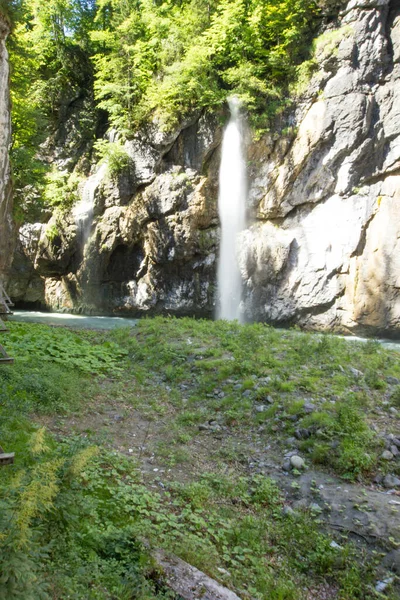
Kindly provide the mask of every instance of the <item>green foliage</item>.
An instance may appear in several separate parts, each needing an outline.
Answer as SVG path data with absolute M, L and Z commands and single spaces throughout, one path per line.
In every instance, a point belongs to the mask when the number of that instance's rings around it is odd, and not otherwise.
M 56 597 L 72 597 L 78 600 L 109 600 L 113 598 L 145 600 L 172 597 L 157 590 L 147 575 L 151 573 L 151 564 L 133 530 L 134 520 L 131 515 L 135 497 L 136 472 L 133 467 L 106 453 L 101 458 L 98 448 L 83 445 L 74 439 L 56 443 L 41 429 L 37 429 L 21 418 L 12 428 L 3 429 L 3 443 L 12 444 L 17 451 L 17 464 L 5 473 L 0 482 L 0 574 L 0 597 L 9 600 L 49 600 Z M 146 498 L 144 491 L 139 485 L 137 502 Z
M 296 426 L 309 428 L 308 446 L 312 458 L 347 477 L 374 471 L 376 437 L 368 426 L 369 396 L 379 397 L 380 391 L 354 380 L 348 365 L 366 372 L 366 365 L 384 375 L 399 375 L 398 358 L 372 344 L 366 353 L 363 345 L 289 331 L 278 331 L 260 324 L 241 326 L 237 323 L 158 318 L 142 320 L 137 328 L 110 332 L 82 331 L 78 334 L 62 329 L 10 323 L 15 366 L 0 370 L 0 418 L 2 447 L 16 451 L 16 464 L 3 468 L 0 489 L 0 598 L 74 598 L 78 600 L 151 599 L 169 597 L 152 582 L 152 566 L 139 540 L 170 550 L 234 589 L 243 590 L 242 597 L 303 600 L 311 589 L 334 582 L 338 597 L 348 600 L 366 598 L 377 581 L 374 563 L 341 539 L 341 548 L 333 547 L 329 536 L 321 533 L 320 515 L 298 509 L 291 515 L 282 510 L 286 498 L 274 480 L 261 474 L 246 476 L 250 448 L 260 448 L 257 442 L 270 443 L 275 416 L 298 415 Z M 166 429 L 162 452 L 154 454 L 158 465 L 190 461 L 184 474 L 189 483 L 171 483 L 172 473 L 161 477 L 162 493 L 144 485 L 132 454 L 126 457 L 102 442 L 100 450 L 94 447 L 87 429 L 79 436 L 70 431 L 64 410 L 75 410 L 74 421 L 91 417 L 90 403 L 98 416 L 119 404 L 157 419 L 158 439 Z M 322 402 L 320 407 L 307 416 L 298 385 L 306 370 L 321 374 L 314 401 L 330 394 L 338 364 L 343 365 L 342 396 L 333 402 Z M 253 399 L 242 395 L 245 381 L 250 390 L 273 395 L 272 411 L 262 428 L 255 426 L 260 413 L 253 412 Z M 91 348 L 121 359 L 125 377 L 114 377 L 115 365 L 87 365 L 79 349 L 84 348 L 91 362 Z M 212 451 L 211 432 L 199 431 L 199 423 L 215 424 L 214 418 L 225 427 L 218 430 L 217 452 Z M 47 423 L 55 422 L 56 440 L 32 423 L 44 409 Z M 194 465 L 200 447 L 206 446 L 207 461 Z M 295 384 L 290 390 L 275 389 L 276 380 Z M 173 377 L 165 388 L 165 376 L 173 365 Z M 293 423 L 289 419 L 283 435 L 288 436 Z M 145 443 L 151 453 L 151 436 L 146 434 Z M 251 353 L 251 367 L 241 362 Z M 236 437 L 232 428 L 241 423 Z M 62 347 L 64 361 L 57 361 Z M 279 446 L 279 434 L 272 440 Z M 38 340 L 43 336 L 46 348 Z M 65 440 L 62 431 L 70 432 Z
M 109 142 L 105 140 L 98 140 L 94 145 L 95 150 L 101 161 L 105 162 L 107 165 L 107 170 L 110 177 L 115 178 L 122 173 L 127 171 L 131 163 L 130 157 L 126 151 L 122 142 Z
M 75 172 L 70 174 L 66 171 L 61 171 L 54 166 L 51 170 L 46 173 L 45 180 L 45 186 L 43 192 L 43 199 L 46 205 L 52 208 L 59 208 L 63 210 L 70 208 L 79 198 L 78 189 L 81 178 Z
M 49 362 L 62 365 L 66 368 L 77 369 L 83 373 L 100 375 L 111 372 L 116 373 L 122 370 L 120 363 L 127 351 L 116 344 L 108 341 L 101 344 L 94 344 L 84 339 L 77 334 L 64 329 L 53 329 L 46 326 L 28 326 L 24 324 L 13 323 L 8 339 L 7 348 L 22 361 L 29 360 L 33 357 L 44 362 Z
M 82 0 L 15 0 L 15 26 L 9 41 L 11 68 L 11 86 L 13 141 L 11 156 L 15 184 L 16 216 L 19 221 L 37 219 L 37 207 L 48 200 L 42 197 L 48 184 L 50 198 L 54 197 L 54 172 L 50 172 L 46 182 L 46 175 L 50 169 L 43 152 L 38 152 L 39 146 L 55 131 L 61 116 L 65 119 L 65 107 L 75 99 L 91 95 L 92 68 L 88 59 L 89 47 L 88 29 L 94 9 L 93 3 Z
M 153 118 L 164 128 L 171 129 L 184 116 L 202 108 L 212 108 L 220 105 L 232 94 L 237 95 L 255 118 L 267 112 L 267 104 L 273 105 L 276 99 L 281 100 L 286 83 L 294 74 L 295 65 L 305 57 L 310 33 L 315 26 L 319 12 L 315 2 L 308 0 L 298 0 L 294 3 L 283 0 L 251 0 L 187 1 L 176 3 L 153 3 L 148 0 L 125 2 L 111 0 L 100 4 L 96 19 L 103 26 L 90 34 L 100 50 L 94 57 L 96 73 L 95 89 L 99 105 L 109 112 L 112 124 L 128 132 L 144 119 Z

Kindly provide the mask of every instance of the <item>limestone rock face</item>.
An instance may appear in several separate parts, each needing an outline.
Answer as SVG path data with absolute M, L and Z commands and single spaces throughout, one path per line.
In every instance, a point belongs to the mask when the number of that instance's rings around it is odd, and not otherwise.
M 341 15 L 337 30 L 326 33 L 316 45 L 319 68 L 291 119 L 297 133 L 289 140 L 266 138 L 249 150 L 252 163 L 249 194 L 255 224 L 244 234 L 245 242 L 241 259 L 246 286 L 246 312 L 254 318 L 283 323 L 295 322 L 320 329 L 358 329 L 372 332 L 400 330 L 400 265 L 398 242 L 400 235 L 400 8 L 397 2 L 381 1 L 349 2 Z
M 9 33 L 9 25 L 0 13 L 0 280 L 4 278 L 7 273 L 12 260 L 14 233 L 12 217 L 12 191 L 9 155 L 11 140 L 10 103 L 9 96 L 9 70 L 8 55 L 6 47 L 6 40 Z
M 249 227 L 241 234 L 239 259 L 245 292 L 244 304 L 247 317 L 280 324 L 297 323 L 306 327 L 331 330 L 400 333 L 400 6 L 396 0 L 351 0 L 336 22 L 316 42 L 314 73 L 286 119 L 284 135 L 281 127 L 249 145 Z M 14 266 L 15 300 L 26 301 L 32 297 L 53 308 L 128 314 L 164 311 L 179 314 L 212 314 L 215 297 L 215 281 L 219 234 L 217 211 L 219 152 L 221 129 L 215 116 L 196 114 L 176 131 L 165 135 L 153 125 L 125 144 L 132 163 L 129 171 L 113 182 L 104 178 L 94 195 L 94 218 L 87 243 L 82 247 L 72 215 L 57 224 L 57 236 L 52 223 L 25 233 L 32 242 L 20 243 Z M 332 2 L 332 10 L 337 12 L 337 2 Z
M 218 243 L 217 194 L 220 130 L 214 117 L 197 115 L 177 131 L 166 136 L 150 128 L 126 143 L 125 148 L 131 159 L 130 170 L 112 179 L 106 172 L 93 191 L 93 220 L 84 241 L 71 213 L 60 218 L 55 216 L 45 225 L 25 225 L 20 231 L 20 240 L 15 256 L 10 292 L 15 300 L 22 303 L 38 303 L 57 310 L 70 310 L 99 313 L 132 314 L 166 311 L 176 314 L 210 315 L 213 305 L 217 247 Z

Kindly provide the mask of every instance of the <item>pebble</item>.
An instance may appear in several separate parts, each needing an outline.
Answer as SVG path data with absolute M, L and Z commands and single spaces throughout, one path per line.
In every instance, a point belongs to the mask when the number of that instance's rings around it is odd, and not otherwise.
M 296 445 L 296 438 L 292 437 L 288 437 L 290 438 L 287 438 L 286 443 L 289 447 L 290 446 Z
M 356 369 L 352 367 L 349 368 L 349 369 L 352 374 L 356 377 L 358 378 L 363 376 L 363 373 L 359 370 Z
M 387 578 L 387 579 L 380 581 L 378 581 L 375 587 L 375 590 L 378 592 L 384 592 L 387 588 L 394 580 L 394 578 Z
M 331 540 L 330 547 L 336 549 L 341 550 L 343 549 L 342 546 L 341 546 L 333 540 L 332 542 Z
M 282 469 L 287 472 L 290 470 L 291 466 L 291 461 L 289 460 L 285 460 L 282 466 Z
M 282 512 L 285 516 L 294 516 L 295 512 L 290 506 L 284 506 Z
M 374 477 L 373 482 L 373 483 L 377 484 L 381 484 L 384 478 L 382 474 L 378 474 Z
M 398 410 L 394 407 L 390 407 L 389 410 L 389 411 L 392 415 L 396 415 L 398 414 Z
M 290 462 L 291 466 L 295 469 L 304 469 L 305 467 L 305 462 L 301 457 L 297 455 L 293 455 L 292 457 L 291 455 Z
M 303 405 L 303 409 L 308 415 L 316 410 L 316 405 L 312 403 L 308 402 Z
M 390 461 L 394 458 L 392 453 L 388 450 L 386 450 L 382 453 L 381 458 L 384 460 Z
M 295 431 L 295 434 L 294 434 L 297 439 L 305 439 L 309 438 L 311 434 L 309 430 L 302 428 L 300 428 Z
M 387 376 L 386 378 L 386 382 L 390 385 L 396 385 L 400 384 L 400 380 L 398 378 L 391 376 Z
M 255 411 L 258 413 L 260 413 L 266 411 L 268 407 L 265 405 L 256 405 L 255 407 Z
M 400 453 L 396 445 L 391 445 L 390 447 L 390 451 L 393 455 L 393 456 L 397 457 Z
M 266 399 L 267 402 L 271 404 L 273 404 L 274 400 L 273 399 L 269 394 Z
M 248 389 L 246 390 L 242 393 L 243 397 L 247 397 L 251 396 L 252 393 L 251 390 Z
M 396 487 L 400 487 L 400 479 L 392 475 L 389 474 L 384 477 L 383 482 L 383 486 L 387 489 L 391 489 Z

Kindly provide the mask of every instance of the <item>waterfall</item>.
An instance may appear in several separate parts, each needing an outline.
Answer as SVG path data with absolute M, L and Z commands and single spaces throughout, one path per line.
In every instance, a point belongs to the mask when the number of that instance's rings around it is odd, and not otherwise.
M 88 178 L 84 185 L 81 196 L 81 200 L 73 207 L 73 214 L 77 228 L 81 246 L 83 251 L 90 235 L 93 219 L 95 200 L 95 193 L 106 173 L 107 169 L 107 163 L 102 163 L 96 172 Z
M 242 283 L 238 260 L 238 234 L 245 228 L 246 220 L 246 169 L 243 154 L 243 142 L 242 125 L 240 115 L 240 105 L 237 98 L 231 98 L 229 102 L 231 117 L 223 137 L 221 162 L 219 178 L 219 192 L 218 207 L 221 225 L 221 239 L 217 278 L 219 298 L 219 305 L 216 316 L 220 319 L 232 320 L 236 319 L 242 320 L 241 306 L 242 294 Z

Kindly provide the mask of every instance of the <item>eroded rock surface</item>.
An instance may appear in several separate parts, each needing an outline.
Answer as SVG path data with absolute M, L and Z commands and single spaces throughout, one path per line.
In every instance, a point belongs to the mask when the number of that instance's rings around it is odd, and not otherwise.
M 246 308 L 249 315 L 276 322 L 294 322 L 322 329 L 398 330 L 400 322 L 399 286 L 400 270 L 398 247 L 400 184 L 400 8 L 397 2 L 351 2 L 342 14 L 336 31 L 326 33 L 316 47 L 316 56 L 319 66 L 309 85 L 308 95 L 298 107 L 292 120 L 298 131 L 291 141 L 264 139 L 260 145 L 251 147 L 252 169 L 250 196 L 255 224 L 244 234 L 245 248 L 242 258 L 242 272 L 247 284 Z

